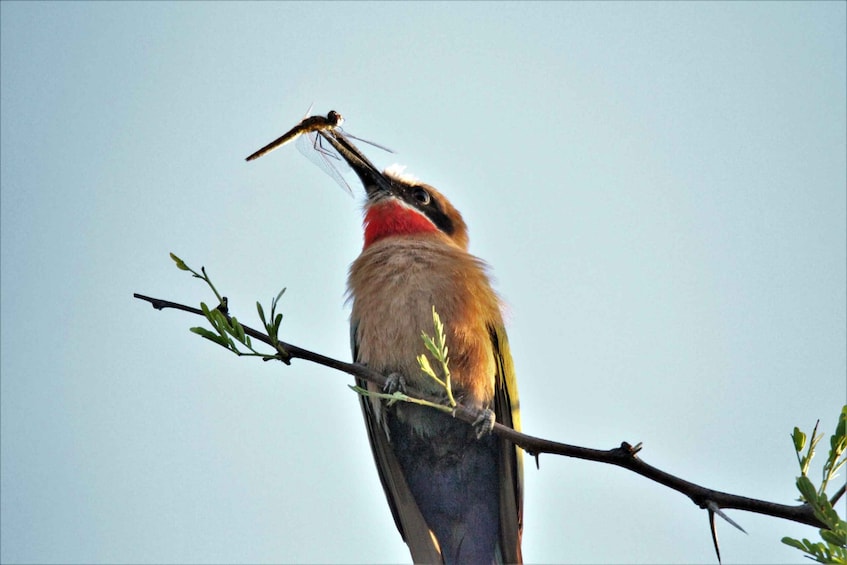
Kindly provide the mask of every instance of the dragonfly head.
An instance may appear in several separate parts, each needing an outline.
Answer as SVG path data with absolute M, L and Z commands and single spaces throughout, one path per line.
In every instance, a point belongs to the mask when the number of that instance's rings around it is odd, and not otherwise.
M 343 116 L 339 113 L 333 110 L 327 114 L 326 120 L 328 124 L 336 127 L 341 125 L 344 121 Z

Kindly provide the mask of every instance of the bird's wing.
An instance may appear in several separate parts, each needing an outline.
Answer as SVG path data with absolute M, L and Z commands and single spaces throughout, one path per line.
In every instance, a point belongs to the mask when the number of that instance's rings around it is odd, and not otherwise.
M 510 442 L 501 438 L 499 442 L 500 488 L 500 547 L 503 563 L 522 563 L 521 543 L 523 520 L 523 478 L 522 451 Z M 503 327 L 489 327 L 496 365 L 494 407 L 497 422 L 520 431 L 520 409 L 515 372 L 505 331 Z
M 409 548 L 414 563 L 442 563 L 443 559 L 438 544 L 426 523 L 409 488 L 384 428 L 380 422 L 370 399 L 360 395 L 360 401 L 370 444 L 380 479 L 384 490 L 397 528 Z M 351 347 L 354 360 L 358 361 L 358 347 L 356 341 L 356 326 L 354 322 L 351 326 Z M 361 379 L 356 379 L 358 387 L 376 391 L 376 387 Z

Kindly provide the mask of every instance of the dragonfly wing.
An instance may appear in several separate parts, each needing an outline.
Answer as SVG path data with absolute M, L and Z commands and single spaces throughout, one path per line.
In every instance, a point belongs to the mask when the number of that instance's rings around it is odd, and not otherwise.
M 363 142 L 380 149 L 389 153 L 396 153 L 391 149 L 384 146 L 368 140 L 350 134 L 344 130 L 341 130 L 344 136 L 354 139 L 358 141 Z M 340 129 L 339 127 L 335 129 Z
M 351 188 L 344 178 L 341 171 L 346 171 L 350 170 L 348 165 L 332 147 L 322 142 L 322 138 L 315 132 L 310 132 L 299 137 L 296 143 L 298 150 L 312 162 L 327 174 L 347 192 L 352 195 L 353 193 Z

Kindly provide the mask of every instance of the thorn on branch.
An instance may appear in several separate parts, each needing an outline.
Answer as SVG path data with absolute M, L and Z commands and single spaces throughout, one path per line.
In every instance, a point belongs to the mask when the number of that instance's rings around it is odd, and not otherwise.
M 698 505 L 701 507 L 707 509 L 711 513 L 716 514 L 722 518 L 730 524 L 742 532 L 747 534 L 746 530 L 733 520 L 726 515 L 721 508 L 717 502 L 710 500 L 706 500 Z
M 725 514 L 717 503 L 711 500 L 706 500 L 699 506 L 702 508 L 706 508 L 708 512 L 711 534 L 717 557 L 719 563 L 721 562 L 715 519 L 715 515 L 719 516 L 746 535 L 748 533 L 737 523 Z
M 634 457 L 640 452 L 643 446 L 642 442 L 637 443 L 635 446 L 630 445 L 629 443 L 625 441 L 621 443 L 620 448 L 628 454 L 629 456 Z
M 710 527 L 711 534 L 716 554 L 719 564 L 721 563 L 721 559 L 720 554 L 715 519 L 715 512 L 710 508 L 708 511 L 708 516 Z

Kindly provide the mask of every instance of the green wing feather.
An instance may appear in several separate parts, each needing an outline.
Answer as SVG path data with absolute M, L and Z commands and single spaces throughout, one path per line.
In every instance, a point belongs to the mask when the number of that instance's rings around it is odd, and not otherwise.
M 507 440 L 500 439 L 500 541 L 501 556 L 504 563 L 522 563 L 521 541 L 523 522 L 523 474 L 522 451 Z M 494 402 L 494 409 L 497 421 L 520 432 L 520 408 L 515 371 L 505 330 L 501 327 L 490 327 L 496 370 Z

